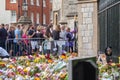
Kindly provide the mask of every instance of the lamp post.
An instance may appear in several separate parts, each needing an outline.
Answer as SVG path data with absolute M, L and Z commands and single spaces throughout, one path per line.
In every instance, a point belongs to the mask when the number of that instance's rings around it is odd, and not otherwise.
M 27 17 L 28 5 L 27 3 L 23 3 L 22 8 L 23 12 L 23 16 Z
M 18 0 L 18 20 L 20 17 L 20 0 Z
M 77 42 L 77 29 L 78 31 L 77 26 L 77 15 L 75 15 L 74 18 L 74 31 L 75 43 L 74 49 L 76 53 L 78 51 Z
M 31 24 L 32 23 L 31 19 L 27 16 L 28 9 L 28 5 L 27 2 L 23 2 L 22 6 L 23 16 L 22 15 L 18 21 L 18 23 L 23 24 Z M 25 1 L 26 1 L 27 0 L 25 0 Z

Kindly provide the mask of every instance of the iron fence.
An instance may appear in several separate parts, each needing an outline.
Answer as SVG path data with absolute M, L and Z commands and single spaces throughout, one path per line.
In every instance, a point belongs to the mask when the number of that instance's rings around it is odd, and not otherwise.
M 46 39 L 40 38 L 20 38 L 18 39 L 7 39 L 5 45 L 6 45 L 6 49 L 8 53 L 10 53 L 11 56 L 19 56 L 32 54 L 37 52 L 41 54 L 45 54 L 50 53 L 54 55 L 58 55 L 64 53 L 71 52 L 69 51 L 74 51 L 75 47 L 74 49 L 75 45 L 75 41 L 58 40 L 53 40 L 51 41 Z
M 42 46 L 42 42 L 46 39 L 40 38 L 20 38 L 18 39 L 7 39 L 5 45 L 6 43 L 6 49 L 8 52 L 9 53 L 11 54 L 9 55 L 15 56 L 19 56 L 23 55 L 32 54 L 35 52 L 39 52 L 37 51 L 41 52 L 39 50 L 40 46 Z
M 70 43 L 72 43 L 72 47 L 74 43 L 74 41 L 69 42 L 64 40 L 53 40 L 53 41 L 46 40 L 42 43 L 42 53 L 51 53 L 55 55 L 59 55 L 63 53 L 67 53 L 67 52 L 70 52 L 70 47 L 69 46 L 70 46 Z M 73 48 L 73 47 L 72 48 Z

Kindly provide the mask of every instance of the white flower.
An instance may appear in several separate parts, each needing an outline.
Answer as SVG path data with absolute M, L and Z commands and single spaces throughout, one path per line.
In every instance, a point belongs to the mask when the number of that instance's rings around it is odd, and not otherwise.
M 21 76 L 19 76 L 15 79 L 18 80 L 23 80 L 23 77 Z
M 106 71 L 105 74 L 104 72 L 101 80 L 113 80 L 113 77 L 109 75 L 108 74 Z
M 22 66 L 18 66 L 17 69 L 23 69 L 23 67 Z

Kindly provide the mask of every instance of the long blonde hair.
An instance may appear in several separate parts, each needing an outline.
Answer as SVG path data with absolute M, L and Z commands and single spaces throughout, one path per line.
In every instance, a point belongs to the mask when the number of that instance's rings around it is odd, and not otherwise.
M 55 30 L 58 31 L 62 30 L 60 29 L 60 25 L 56 25 L 58 26 L 55 26 Z
M 41 31 L 42 30 L 42 26 L 37 26 L 37 31 Z

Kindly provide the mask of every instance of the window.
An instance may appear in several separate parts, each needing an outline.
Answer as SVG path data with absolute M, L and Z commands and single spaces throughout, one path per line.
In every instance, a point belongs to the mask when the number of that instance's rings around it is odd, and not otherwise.
M 34 0 L 31 0 L 31 5 L 34 5 Z
M 27 11 L 28 9 L 28 5 L 27 0 L 23 0 L 22 9 L 22 10 Z
M 54 12 L 50 11 L 50 20 L 53 20 L 53 13 Z
M 16 11 L 11 11 L 11 16 L 16 16 Z
M 11 11 L 11 22 L 14 23 L 16 22 L 16 17 L 17 19 L 16 15 L 16 11 Z
M 22 2 L 27 4 L 27 0 L 22 0 L 24 1 Z
M 44 13 L 43 18 L 43 24 L 46 24 L 46 15 Z
M 10 0 L 10 3 L 16 3 L 16 0 Z
M 35 14 L 31 13 L 31 18 L 32 24 L 34 21 L 34 15 Z
M 43 7 L 46 7 L 46 0 L 43 0 Z
M 39 24 L 39 13 L 37 13 L 37 19 L 36 17 L 37 21 L 36 19 L 37 22 L 35 23 Z
M 36 5 L 39 6 L 40 4 L 39 5 L 39 0 L 36 0 Z

